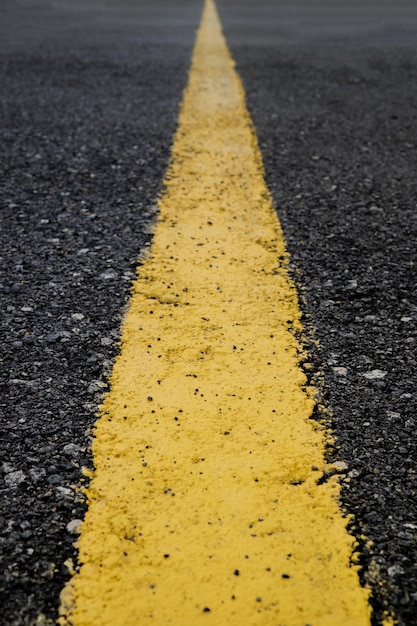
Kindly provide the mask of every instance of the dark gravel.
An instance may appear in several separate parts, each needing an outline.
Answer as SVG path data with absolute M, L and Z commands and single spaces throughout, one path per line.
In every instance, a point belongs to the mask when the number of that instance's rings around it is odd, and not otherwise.
M 61 3 L 57 5 L 41 2 L 6 2 L 2 7 L 2 27 L 0 35 L 0 194 L 1 201 L 0 266 L 1 319 L 0 546 L 0 624 L 5 625 L 53 624 L 60 591 L 68 577 L 67 558 L 76 562 L 73 530 L 85 510 L 79 489 L 83 482 L 82 466 L 91 466 L 89 447 L 98 399 L 107 386 L 107 374 L 116 351 L 119 326 L 138 256 L 148 247 L 155 214 L 155 202 L 167 164 L 201 6 L 190 2 L 141 4 L 140 8 L 108 2 Z
M 336 435 L 336 448 L 328 454 L 348 465 L 343 481 L 343 504 L 355 517 L 352 527 L 357 536 L 365 535 L 373 544 L 361 542 L 362 581 L 373 587 L 374 624 L 380 624 L 384 610 L 394 609 L 401 626 L 417 625 L 417 471 L 416 408 L 417 276 L 416 272 L 417 210 L 417 81 L 417 10 L 411 6 L 362 6 L 356 10 L 345 5 L 310 7 L 257 6 L 221 0 L 220 7 L 226 34 L 245 85 L 248 103 L 259 137 L 269 185 L 283 225 L 292 259 L 292 272 L 301 294 L 313 370 L 325 373 L 312 379 L 321 389 L 323 407 L 317 418 L 329 421 Z
M 85 509 L 79 488 L 83 480 L 81 466 L 90 466 L 89 446 L 98 398 L 106 388 L 109 367 L 117 349 L 118 330 L 137 258 L 149 244 L 156 198 L 165 169 L 202 3 L 190 0 L 147 2 L 104 0 L 3 0 L 0 24 L 0 192 L 1 196 L 0 269 L 2 366 L 0 376 L 0 625 L 53 624 L 60 590 L 68 577 L 67 558 L 76 561 L 73 532 Z M 344 4 L 283 2 L 219 0 L 223 23 L 246 88 L 248 102 L 260 139 L 267 175 L 292 255 L 292 271 L 301 293 L 313 372 L 324 371 L 311 379 L 319 386 L 323 407 L 316 418 L 331 420 L 338 444 L 328 455 L 347 463 L 343 492 L 345 510 L 355 514 L 354 531 L 371 539 L 372 545 L 362 543 L 362 579 L 373 587 L 374 624 L 380 624 L 384 610 L 394 608 L 401 626 L 417 626 L 417 456 L 415 407 L 417 312 L 416 291 L 417 83 L 416 11 L 412 3 L 377 0 Z

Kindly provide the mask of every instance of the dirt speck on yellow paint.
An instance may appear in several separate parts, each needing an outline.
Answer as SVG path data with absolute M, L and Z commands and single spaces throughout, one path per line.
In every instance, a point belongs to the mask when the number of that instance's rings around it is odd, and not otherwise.
M 288 276 L 287 257 L 282 233 L 267 190 L 258 145 L 245 104 L 244 94 L 225 43 L 213 1 L 207 0 L 183 104 L 150 258 L 140 266 L 122 331 L 122 349 L 114 368 L 111 385 L 96 426 L 93 449 L 96 471 L 88 491 L 89 508 L 79 540 L 80 569 L 64 592 L 60 621 L 78 626 L 215 625 L 364 626 L 369 624 L 368 592 L 360 587 L 356 567 L 350 564 L 354 544 L 338 506 L 339 485 L 336 477 L 320 481 L 325 469 L 324 434 L 311 419 L 314 402 L 299 364 L 301 349 L 295 334 L 302 328 L 295 290 Z

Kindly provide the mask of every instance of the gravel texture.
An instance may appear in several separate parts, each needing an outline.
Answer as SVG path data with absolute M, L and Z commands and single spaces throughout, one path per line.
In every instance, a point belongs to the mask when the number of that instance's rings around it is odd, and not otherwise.
M 0 35 L 0 139 L 1 205 L 0 266 L 1 320 L 0 547 L 0 624 L 17 625 L 53 623 L 60 591 L 77 556 L 73 544 L 84 511 L 82 466 L 91 466 L 89 447 L 98 398 L 107 387 L 107 375 L 117 348 L 119 327 L 138 256 L 149 247 L 156 207 L 155 203 L 167 162 L 189 64 L 200 8 L 180 1 L 175 7 L 160 2 L 158 7 L 143 5 L 138 9 L 91 1 L 80 7 L 64 2 L 54 8 L 46 2 L 5 4 L 3 31 Z
M 415 31 L 417 12 L 408 7 L 392 12 L 392 6 L 355 10 L 339 6 L 339 13 L 323 6 L 274 9 L 265 5 L 254 12 L 248 4 L 239 11 L 235 2 L 219 2 L 226 33 L 246 88 L 247 97 L 262 149 L 268 182 L 282 221 L 292 259 L 292 272 L 301 293 L 313 372 L 322 371 L 325 377 L 312 375 L 312 381 L 319 386 L 323 406 L 317 417 L 332 424 L 337 446 L 328 455 L 346 464 L 342 472 L 344 507 L 355 516 L 351 526 L 357 537 L 366 536 L 371 542 L 360 540 L 362 580 L 373 588 L 374 624 L 380 624 L 384 610 L 394 609 L 401 626 L 417 625 L 417 480 L 416 399 L 417 285 L 416 264 L 417 216 L 416 203 L 417 133 L 415 121 L 417 103 Z
M 118 330 L 137 258 L 149 244 L 155 201 L 167 162 L 201 7 L 200 2 L 117 3 L 113 0 L 62 1 L 53 4 L 47 0 L 4 0 L 0 30 L 0 176 L 1 212 L 0 251 L 1 328 L 0 539 L 0 623 L 9 626 L 53 624 L 59 593 L 77 556 L 73 544 L 84 511 L 82 466 L 92 464 L 88 452 L 98 397 L 106 389 L 107 373 L 117 349 Z M 279 3 L 218 0 L 225 31 L 242 76 L 263 153 L 268 183 L 279 211 L 292 257 L 292 271 L 302 296 L 314 382 L 319 385 L 323 407 L 316 418 L 331 420 L 338 446 L 328 453 L 341 463 L 344 507 L 354 515 L 353 529 L 373 542 L 361 542 L 362 579 L 373 587 L 374 624 L 380 624 L 384 609 L 394 608 L 401 626 L 417 624 L 417 460 L 415 391 L 417 319 L 415 252 L 416 230 L 417 92 L 416 13 L 412 3 L 373 2 L 317 6 Z

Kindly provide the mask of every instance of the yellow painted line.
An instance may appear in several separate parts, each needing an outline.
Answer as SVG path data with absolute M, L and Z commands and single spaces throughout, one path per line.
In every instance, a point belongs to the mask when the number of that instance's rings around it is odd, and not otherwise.
M 227 49 L 213 1 L 207 0 L 195 47 L 189 81 L 184 98 L 150 258 L 140 266 L 122 331 L 122 347 L 111 378 L 111 390 L 102 405 L 93 446 L 95 473 L 88 491 L 89 507 L 79 540 L 80 571 L 62 593 L 61 621 L 79 626 L 214 625 L 329 626 L 370 625 L 368 591 L 360 587 L 356 567 L 350 565 L 354 543 L 338 505 L 339 486 L 335 478 L 318 486 L 317 481 L 325 467 L 324 442 L 326 435 L 311 419 L 313 401 L 299 364 L 300 348 L 293 332 L 302 330 L 296 294 L 288 274 L 285 243 L 266 185 L 257 141 L 245 104 L 244 92 Z

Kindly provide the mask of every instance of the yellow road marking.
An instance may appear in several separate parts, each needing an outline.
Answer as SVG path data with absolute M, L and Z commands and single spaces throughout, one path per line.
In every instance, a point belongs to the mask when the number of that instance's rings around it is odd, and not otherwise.
M 122 346 L 96 428 L 93 449 L 96 470 L 88 492 L 89 507 L 79 541 L 81 569 L 63 592 L 61 624 L 68 620 L 76 626 L 197 625 L 369 626 L 368 592 L 360 587 L 356 568 L 349 565 L 354 545 L 337 503 L 339 487 L 335 479 L 318 486 L 317 480 L 324 468 L 324 434 L 310 418 L 314 404 L 299 365 L 300 347 L 293 333 L 301 328 L 295 289 L 289 278 L 283 236 L 267 190 L 257 142 L 245 104 L 244 93 L 223 37 L 213 0 L 206 1 L 179 123 L 151 255 L 140 267 L 122 330 Z

